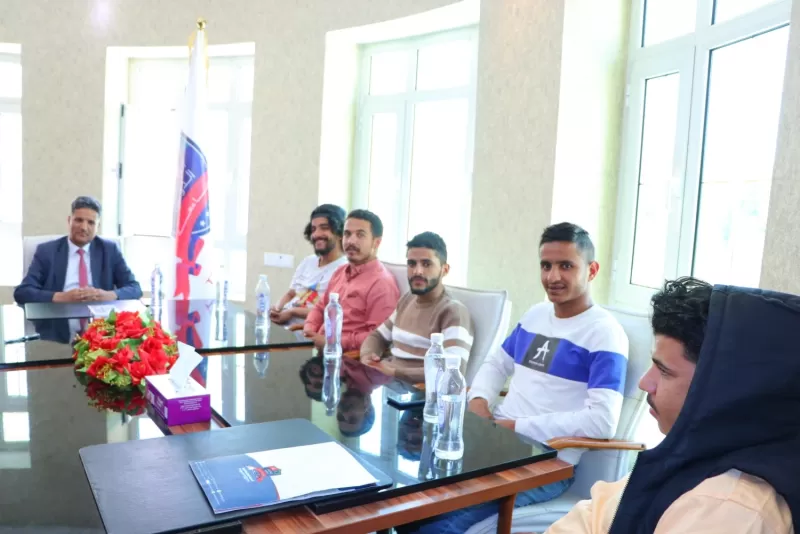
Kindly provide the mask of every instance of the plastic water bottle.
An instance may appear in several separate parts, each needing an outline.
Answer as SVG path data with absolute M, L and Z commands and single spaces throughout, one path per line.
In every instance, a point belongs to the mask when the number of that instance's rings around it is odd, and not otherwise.
M 256 370 L 260 378 L 262 379 L 266 378 L 269 364 L 269 359 L 270 357 L 269 352 L 261 352 L 255 354 L 253 363 Z
M 228 297 L 228 282 L 225 271 L 224 265 L 221 265 L 217 276 L 216 291 L 216 303 L 218 309 L 227 309 Z
M 256 352 L 254 360 L 254 365 L 258 373 L 260 378 L 265 378 L 269 364 L 269 360 L 270 356 L 269 352 Z M 263 346 L 267 344 L 269 340 L 269 330 L 257 325 L 255 329 L 255 345 L 259 346 Z
M 324 357 L 324 369 L 323 382 L 321 396 L 323 403 L 326 408 L 326 415 L 332 416 L 341 397 L 340 382 L 341 358 L 332 358 Z
M 215 313 L 216 323 L 215 336 L 215 340 L 223 342 L 227 341 L 228 333 L 227 323 L 228 315 L 227 310 L 223 309 L 217 309 Z
M 436 457 L 446 460 L 457 460 L 462 458 L 464 450 L 463 431 L 463 425 L 466 403 L 466 380 L 459 370 L 461 359 L 457 356 L 450 356 L 446 358 L 445 370 L 438 381 L 437 394 L 439 429 L 438 436 L 434 446 Z
M 163 303 L 164 294 L 163 287 L 163 274 L 158 263 L 156 264 L 152 272 L 150 281 L 151 283 L 151 308 L 160 308 Z
M 329 302 L 325 309 L 325 335 L 326 341 L 323 353 L 324 360 L 335 358 L 340 360 L 342 356 L 342 349 L 341 338 L 343 319 L 343 310 L 339 302 L 339 293 L 330 293 Z
M 422 426 L 423 440 L 418 471 L 418 478 L 422 480 L 431 480 L 434 478 L 433 467 L 435 459 L 435 455 L 433 446 L 437 436 L 438 430 L 438 424 L 431 423 L 423 421 Z
M 433 333 L 431 336 L 431 345 L 426 354 L 424 360 L 424 367 L 426 399 L 423 413 L 424 421 L 432 423 L 438 423 L 437 390 L 438 376 L 444 369 L 444 358 L 443 337 L 443 333 Z
M 270 305 L 270 289 L 266 274 L 259 275 L 259 280 L 255 289 L 256 301 L 256 315 L 257 323 L 265 324 Z
M 451 477 L 460 474 L 463 470 L 463 459 L 461 458 L 455 460 L 445 459 L 438 457 L 436 457 L 433 462 L 432 473 L 432 478 L 437 479 Z

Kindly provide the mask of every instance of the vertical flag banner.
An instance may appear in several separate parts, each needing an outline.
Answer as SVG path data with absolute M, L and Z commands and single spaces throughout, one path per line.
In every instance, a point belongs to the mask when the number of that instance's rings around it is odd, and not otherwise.
M 205 240 L 210 232 L 209 190 L 208 167 L 204 152 L 206 136 L 204 127 L 207 110 L 207 41 L 205 33 L 205 23 L 202 19 L 197 22 L 197 30 L 191 43 L 189 74 L 184 97 L 180 110 L 181 128 L 181 138 L 178 174 L 175 226 L 176 260 L 175 298 L 181 300 L 214 298 L 215 286 L 212 279 L 211 248 Z
M 179 341 L 198 349 L 208 348 L 211 340 L 212 311 L 215 304 L 210 300 L 176 300 L 170 302 L 169 314 L 171 319 L 170 326 Z M 202 386 L 206 387 L 208 359 L 204 357 L 202 362 L 193 370 L 190 376 L 196 380 Z

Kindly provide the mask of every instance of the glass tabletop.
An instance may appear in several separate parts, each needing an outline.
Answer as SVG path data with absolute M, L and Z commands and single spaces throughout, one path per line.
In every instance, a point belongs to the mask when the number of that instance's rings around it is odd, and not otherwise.
M 119 395 L 95 384 L 85 385 L 80 383 L 69 366 L 32 370 L 11 370 L 0 372 L 0 512 L 0 532 L 63 532 L 105 533 L 77 451 L 86 446 L 163 436 L 164 432 L 144 413 L 146 404 L 140 394 Z
M 218 309 L 213 301 L 167 301 L 162 308 L 153 310 L 154 317 L 170 330 L 179 340 L 195 347 L 199 353 L 210 353 L 252 351 L 260 348 L 283 349 L 312 346 L 310 342 L 303 337 L 302 332 L 292 332 L 281 326 L 268 323 L 266 328 L 256 328 L 256 316 L 239 303 L 229 303 L 225 310 Z M 71 361 L 71 342 L 82 327 L 80 318 L 27 320 L 21 307 L 14 305 L 0 306 L 0 324 L 4 342 L 0 347 L 0 369 L 32 365 L 45 365 Z
M 423 421 L 422 407 L 400 410 L 386 403 L 388 396 L 414 391 L 412 387 L 392 379 L 353 360 L 343 359 L 337 371 L 332 364 L 326 371 L 322 357 L 313 355 L 311 350 L 208 357 L 205 372 L 205 384 L 211 396 L 212 409 L 231 426 L 295 418 L 307 419 L 390 476 L 395 482 L 393 487 L 381 492 L 381 498 L 415 491 L 441 484 L 443 480 L 454 481 L 554 457 L 555 451 L 537 442 L 528 441 L 512 431 L 467 412 L 464 421 L 465 454 L 461 460 L 443 460 L 436 457 L 433 448 L 434 425 Z

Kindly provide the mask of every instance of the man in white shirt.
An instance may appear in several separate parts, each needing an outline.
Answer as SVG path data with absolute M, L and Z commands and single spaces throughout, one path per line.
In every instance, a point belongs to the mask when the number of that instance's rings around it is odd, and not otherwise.
M 585 230 L 571 223 L 560 223 L 547 228 L 542 235 L 539 248 L 541 280 L 549 301 L 535 305 L 526 312 L 512 333 L 494 353 L 488 356 L 476 375 L 468 394 L 469 410 L 533 440 L 544 442 L 556 437 L 573 436 L 608 439 L 613 437 L 620 417 L 627 366 L 628 340 L 622 328 L 609 312 L 593 304 L 588 287 L 599 271 L 591 239 Z M 402 534 L 413 532 L 447 534 L 464 532 L 472 525 L 498 512 L 498 502 L 492 502 L 464 509 L 397 529 Z M 517 494 L 515 505 L 522 506 L 549 501 L 563 494 L 573 484 L 571 479 Z M 577 465 L 582 450 L 569 450 L 559 453 L 559 458 Z M 499 393 L 510 377 L 509 393 L 499 404 Z
M 347 263 L 347 258 L 342 251 L 342 236 L 346 212 L 343 208 L 330 204 L 324 204 L 317 207 L 312 213 L 304 232 L 305 238 L 314 246 L 314 254 L 303 259 L 296 270 L 289 289 L 270 312 L 270 319 L 277 324 L 298 324 L 303 322 L 310 311 L 325 292 L 332 275 L 337 268 Z

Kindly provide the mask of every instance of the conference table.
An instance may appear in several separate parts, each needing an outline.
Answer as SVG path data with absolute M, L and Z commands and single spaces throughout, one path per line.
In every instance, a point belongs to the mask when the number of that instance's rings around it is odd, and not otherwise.
M 441 461 L 431 453 L 431 426 L 423 421 L 420 408 L 396 409 L 387 403 L 388 398 L 412 389 L 354 361 L 343 359 L 340 369 L 340 397 L 334 406 L 323 393 L 325 365 L 309 348 L 269 350 L 263 347 L 255 352 L 208 356 L 203 363 L 202 380 L 211 396 L 213 415 L 211 422 L 168 428 L 137 393 L 119 393 L 78 378 L 69 362 L 0 371 L 0 408 L 3 412 L 0 439 L 0 532 L 100 533 L 105 531 L 77 451 L 90 445 L 148 439 L 191 432 L 226 432 L 225 427 L 298 418 L 308 420 L 391 477 L 394 483 L 391 487 L 358 500 L 331 501 L 317 507 L 309 505 L 210 526 L 202 531 L 263 533 L 372 532 L 490 500 L 501 500 L 499 532 L 509 532 L 514 494 L 572 476 L 572 466 L 552 457 L 552 451 L 538 443 L 524 441 L 517 434 L 468 412 L 465 419 L 465 453 L 462 461 Z M 136 458 L 120 458 L 125 462 L 136 462 Z M 137 506 L 134 495 L 129 506 Z
M 192 346 L 201 354 L 216 354 L 253 352 L 263 350 L 281 350 L 312 347 L 312 342 L 305 338 L 300 331 L 291 331 L 284 327 L 268 322 L 267 328 L 256 328 L 256 314 L 241 303 L 230 302 L 221 310 L 212 299 L 187 301 L 166 301 L 162 307 L 153 309 L 154 318 L 176 335 L 179 340 Z M 63 347 L 69 345 L 80 327 L 80 319 L 90 318 L 89 306 L 81 304 L 36 303 L 25 307 L 14 305 L 0 306 L 0 327 L 5 342 L 0 347 L 0 369 L 50 365 L 71 361 L 71 353 Z M 120 305 L 129 306 L 132 301 L 121 301 Z

